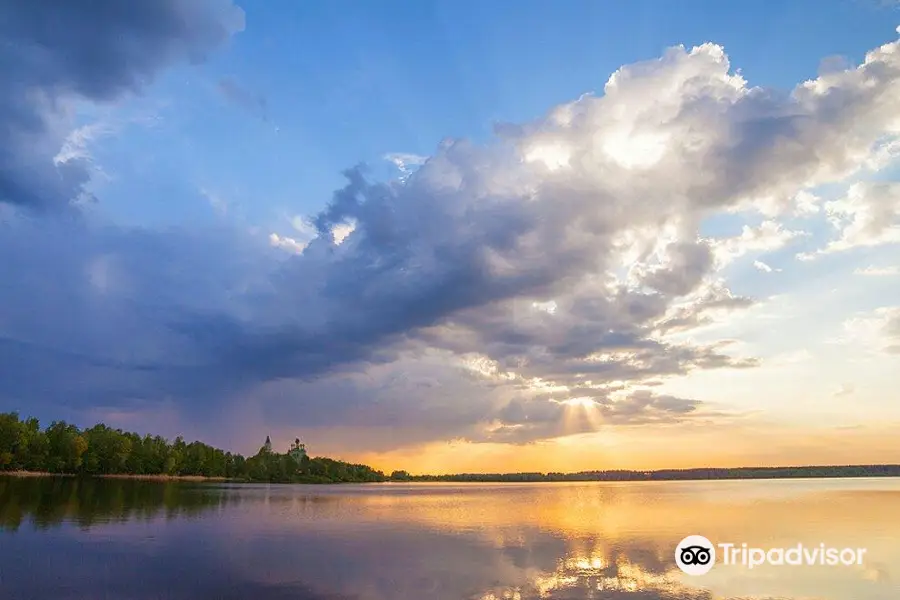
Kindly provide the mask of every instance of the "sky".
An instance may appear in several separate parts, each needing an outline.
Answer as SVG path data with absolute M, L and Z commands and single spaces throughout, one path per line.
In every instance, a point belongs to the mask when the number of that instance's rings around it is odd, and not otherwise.
M 777 6 L 758 2 L 454 2 L 233 0 L 154 0 L 75 2 L 34 1 L 0 6 L 0 346 L 0 410 L 88 426 L 100 421 L 126 430 L 184 437 L 251 454 L 268 434 L 277 448 L 300 436 L 313 453 L 419 473 L 896 462 L 900 446 L 900 252 L 900 4 L 886 0 L 802 0 Z

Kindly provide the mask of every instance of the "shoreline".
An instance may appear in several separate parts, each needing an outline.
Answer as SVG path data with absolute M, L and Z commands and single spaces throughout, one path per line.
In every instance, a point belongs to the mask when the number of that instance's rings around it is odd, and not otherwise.
M 23 478 L 58 477 L 63 477 L 72 478 L 81 477 L 105 479 L 141 480 L 154 481 L 177 481 L 200 482 L 226 482 L 235 480 L 224 477 L 211 477 L 192 475 L 173 475 L 151 474 L 111 474 L 81 475 L 69 473 L 57 473 L 37 471 L 0 471 L 0 476 L 7 476 Z
M 211 477 L 196 475 L 129 474 L 98 474 L 94 475 L 35 471 L 0 471 L 0 477 L 33 478 L 61 477 L 68 478 L 130 480 L 164 482 L 226 483 L 246 484 L 297 485 L 373 485 L 396 484 L 454 484 L 459 485 L 508 484 L 612 483 L 709 482 L 770 481 L 850 479 L 883 479 L 900 478 L 900 467 L 895 473 L 854 473 L 850 472 L 825 474 L 808 472 L 789 475 L 781 473 L 768 473 L 762 476 L 705 476 L 655 477 L 587 478 L 575 477 L 556 479 L 539 478 L 533 479 L 519 479 L 493 475 L 479 476 L 443 476 L 429 477 L 415 476 L 409 479 L 359 482 L 352 481 L 253 481 L 239 478 Z
M 119 474 L 80 474 L 22 470 L 0 471 L 0 475 L 21 478 L 62 477 L 157 481 L 156 482 L 256 483 L 318 485 L 393 483 L 445 483 L 468 484 L 503 483 L 515 484 L 532 483 L 599 482 L 720 481 L 895 478 L 900 477 L 900 464 L 879 464 L 875 465 L 824 465 L 814 466 L 710 468 L 672 469 L 649 471 L 624 470 L 565 472 L 482 473 L 463 473 L 440 475 L 411 475 L 403 471 L 391 473 L 397 477 L 386 477 L 380 472 L 375 472 L 379 477 L 360 480 L 348 479 L 346 473 L 320 476 L 295 474 L 285 479 L 270 478 L 254 480 L 244 477 L 123 473 Z

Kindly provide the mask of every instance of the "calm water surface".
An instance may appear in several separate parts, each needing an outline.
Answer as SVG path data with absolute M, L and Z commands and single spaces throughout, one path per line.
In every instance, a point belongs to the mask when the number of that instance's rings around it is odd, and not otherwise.
M 434 484 L 351 486 L 252 486 L 59 479 L 21 479 L 0 477 L 0 599 L 285 599 L 312 600 L 588 598 L 618 600 L 776 599 L 781 600 L 900 600 L 900 481 L 892 479 L 778 481 L 464 485 Z M 688 577 L 675 568 L 674 547 L 688 533 L 762 547 L 805 545 L 867 548 L 866 561 L 861 567 L 773 566 L 753 569 L 719 564 L 705 577 Z

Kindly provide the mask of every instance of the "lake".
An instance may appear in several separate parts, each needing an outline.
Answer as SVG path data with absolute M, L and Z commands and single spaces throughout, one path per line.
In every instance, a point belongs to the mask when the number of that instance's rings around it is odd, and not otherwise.
M 711 600 L 715 599 L 842 600 L 897 600 L 900 596 L 900 479 L 526 484 L 395 484 L 314 486 L 165 483 L 143 481 L 0 477 L 0 599 L 35 599 L 293 599 L 297 600 L 510 599 Z M 676 545 L 689 533 L 750 547 L 865 548 L 865 563 L 846 566 L 716 564 L 708 574 L 690 577 L 677 569 L 674 558 Z

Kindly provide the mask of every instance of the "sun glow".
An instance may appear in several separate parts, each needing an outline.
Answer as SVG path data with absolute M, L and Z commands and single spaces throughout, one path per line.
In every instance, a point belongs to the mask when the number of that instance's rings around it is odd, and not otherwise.
M 351 222 L 337 224 L 332 229 L 332 234 L 335 245 L 341 245 L 347 237 L 355 230 L 357 225 L 355 221 L 349 221 Z
M 591 409 L 596 408 L 596 403 L 594 399 L 589 397 L 579 397 L 575 398 L 572 398 L 561 401 L 561 404 L 572 407 L 580 407 L 586 409 Z
M 587 431 L 595 432 L 599 430 L 603 423 L 603 418 L 596 400 L 590 397 L 574 397 L 559 402 L 565 407 L 563 415 L 563 423 L 564 431 L 572 434 Z
M 546 302 L 533 302 L 531 307 L 536 310 L 544 312 L 548 314 L 553 315 L 557 312 L 558 306 L 554 299 Z
M 612 132 L 602 139 L 602 150 L 618 164 L 627 169 L 642 169 L 652 167 L 661 160 L 666 151 L 667 138 L 662 134 L 639 133 L 624 131 Z

